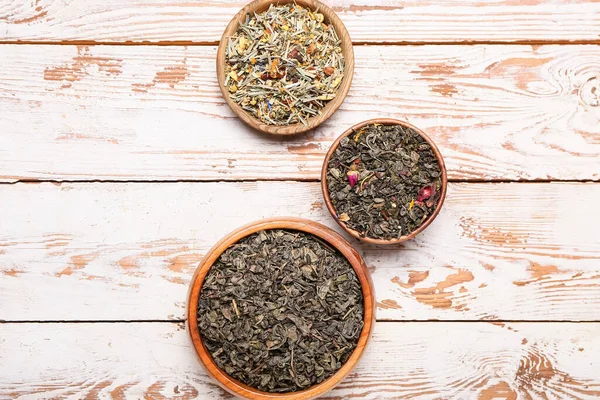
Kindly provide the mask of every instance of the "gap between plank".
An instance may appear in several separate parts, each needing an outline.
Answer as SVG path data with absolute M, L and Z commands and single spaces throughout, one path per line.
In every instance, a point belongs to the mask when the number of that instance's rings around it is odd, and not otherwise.
M 587 320 L 583 321 L 575 320 L 504 320 L 446 320 L 432 319 L 428 320 L 410 319 L 404 319 L 402 320 L 376 320 L 377 323 L 484 323 L 488 324 L 509 323 L 533 323 L 548 324 L 563 323 L 586 324 L 595 324 L 600 323 L 600 320 Z M 170 320 L 161 320 L 156 320 L 0 320 L 0 325 L 5 324 L 95 324 L 108 323 L 112 324 L 137 323 L 171 323 L 178 324 L 188 322 L 184 319 Z
M 0 324 L 44 324 L 86 324 L 109 323 L 121 324 L 126 323 L 183 323 L 187 321 L 182 319 L 176 320 L 164 320 L 158 319 L 156 320 L 0 320 Z
M 354 46 L 408 46 L 463 45 L 600 45 L 600 39 L 593 39 L 591 40 L 522 40 L 506 41 L 472 40 L 442 41 L 424 41 L 420 42 L 404 41 L 361 41 L 353 42 Z M 56 45 L 105 46 L 217 46 L 220 41 L 187 41 L 183 40 L 165 41 L 128 41 L 120 42 L 106 41 L 84 40 L 41 41 L 31 40 L 12 40 L 4 41 L 0 40 L 0 45 L 45 45 L 52 46 Z
M 28 179 L 21 179 L 13 181 L 0 181 L 0 185 L 34 184 L 51 183 L 59 186 L 64 183 L 67 184 L 87 184 L 91 183 L 122 184 L 166 184 L 189 183 L 233 183 L 256 182 L 320 182 L 321 180 L 317 178 L 250 178 L 246 179 L 207 179 L 203 180 L 193 179 L 161 180 L 122 180 L 106 179 L 62 180 Z M 525 184 L 546 183 L 600 183 L 600 178 L 596 180 L 588 179 L 539 179 L 527 180 L 505 179 L 448 179 L 448 183 L 521 183 Z

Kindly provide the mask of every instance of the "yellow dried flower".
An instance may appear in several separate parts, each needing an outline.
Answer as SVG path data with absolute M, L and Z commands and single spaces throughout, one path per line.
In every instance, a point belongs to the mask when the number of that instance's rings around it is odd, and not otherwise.
M 354 140 L 355 142 L 359 142 L 358 141 L 361 135 L 365 132 L 365 128 L 363 128 L 355 135 Z
M 334 94 L 323 94 L 325 95 L 318 96 L 317 99 L 319 100 L 328 101 L 333 99 L 337 96 Z
M 335 88 L 340 84 L 343 78 L 344 77 L 340 76 L 339 77 L 335 79 L 332 83 L 332 87 Z
M 238 53 L 238 54 L 242 54 L 246 49 L 248 46 L 250 42 L 251 41 L 244 36 L 240 36 L 238 44 L 235 48 Z

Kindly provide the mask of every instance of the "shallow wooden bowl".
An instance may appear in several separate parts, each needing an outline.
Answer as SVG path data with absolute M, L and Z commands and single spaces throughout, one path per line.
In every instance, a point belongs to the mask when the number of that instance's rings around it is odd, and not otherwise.
M 354 56 L 352 42 L 346 28 L 335 12 L 322 3 L 316 0 L 254 0 L 239 11 L 227 26 L 220 41 L 217 54 L 217 74 L 219 86 L 225 100 L 230 107 L 239 118 L 252 127 L 262 132 L 279 135 L 291 135 L 307 131 L 315 128 L 328 119 L 340 106 L 344 100 L 351 85 L 354 69 Z M 247 14 L 264 12 L 272 4 L 294 3 L 312 10 L 317 10 L 324 15 L 324 22 L 332 24 L 340 38 L 342 51 L 345 61 L 345 70 L 343 79 L 338 89 L 336 97 L 325 105 L 320 114 L 307 120 L 307 125 L 300 123 L 282 126 L 268 125 L 246 112 L 229 97 L 228 89 L 224 86 L 225 76 L 225 51 L 227 44 L 227 39 L 235 33 L 240 24 L 244 22 Z
M 268 399 L 305 400 L 322 395 L 343 380 L 356 364 L 363 353 L 370 337 L 374 322 L 374 295 L 372 283 L 365 264 L 358 252 L 347 241 L 334 231 L 316 222 L 298 218 L 278 218 L 260 221 L 246 225 L 230 233 L 216 244 L 207 254 L 199 265 L 192 279 L 189 292 L 187 316 L 188 330 L 196 352 L 207 371 L 223 388 L 235 395 L 251 400 Z M 241 239 L 256 232 L 271 229 L 281 229 L 301 231 L 314 235 L 327 243 L 344 255 L 353 267 L 361 284 L 364 301 L 364 325 L 356 348 L 342 368 L 326 380 L 303 391 L 280 394 L 263 392 L 248 386 L 232 378 L 219 368 L 204 345 L 198 329 L 197 311 L 200 292 L 206 275 L 211 267 L 221 254 L 227 248 Z
M 362 241 L 377 244 L 387 245 L 400 243 L 412 239 L 430 225 L 440 212 L 446 196 L 447 188 L 447 172 L 443 158 L 439 150 L 431 138 L 420 129 L 407 122 L 393 119 L 383 118 L 369 120 L 356 124 L 343 133 L 334 141 L 325 157 L 321 173 L 321 186 L 326 206 L 329 211 L 338 224 L 350 234 Z M 386 125 L 400 125 L 406 127 L 411 128 L 420 134 L 429 144 L 436 157 L 442 173 L 441 179 L 442 185 L 440 197 L 436 210 L 433 213 L 421 226 L 409 234 L 393 240 L 385 240 L 366 237 L 361 237 L 358 231 L 352 229 L 346 226 L 344 222 L 340 221 L 331 200 L 327 185 L 327 173 L 329 160 L 343 138 L 352 134 L 364 127 L 376 123 Z

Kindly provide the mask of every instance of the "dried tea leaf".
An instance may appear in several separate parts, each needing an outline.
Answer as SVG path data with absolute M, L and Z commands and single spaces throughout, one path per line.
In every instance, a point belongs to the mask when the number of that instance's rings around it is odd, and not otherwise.
M 198 327 L 204 343 L 218 366 L 233 378 L 262 391 L 283 393 L 302 390 L 319 383 L 331 376 L 346 362 L 356 346 L 364 323 L 363 297 L 359 280 L 347 259 L 314 236 L 302 232 L 279 230 L 269 230 L 259 232 L 244 238 L 224 251 L 207 273 L 200 295 L 198 309 Z
M 425 222 L 433 213 L 437 207 L 440 197 L 441 183 L 441 170 L 436 157 L 429 144 L 413 129 L 397 125 L 372 124 L 361 129 L 349 137 L 344 137 L 328 162 L 327 185 L 331 200 L 339 219 L 352 229 L 358 231 L 360 235 L 376 239 L 391 240 L 411 233 Z
M 269 125 L 286 125 L 298 123 L 306 124 L 309 118 L 320 115 L 327 102 L 335 98 L 344 76 L 345 63 L 339 38 L 334 28 L 323 23 L 324 15 L 290 3 L 283 5 L 272 5 L 263 13 L 248 15 L 233 36 L 229 37 L 225 52 L 225 85 L 228 89 L 230 98 L 247 112 Z

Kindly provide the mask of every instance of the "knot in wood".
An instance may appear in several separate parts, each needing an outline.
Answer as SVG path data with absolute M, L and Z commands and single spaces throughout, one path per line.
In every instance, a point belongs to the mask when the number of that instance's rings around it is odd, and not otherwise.
M 600 106 L 600 78 L 596 77 L 593 77 L 588 80 L 580 87 L 579 92 L 579 96 L 581 100 L 585 105 L 589 106 L 596 107 Z

